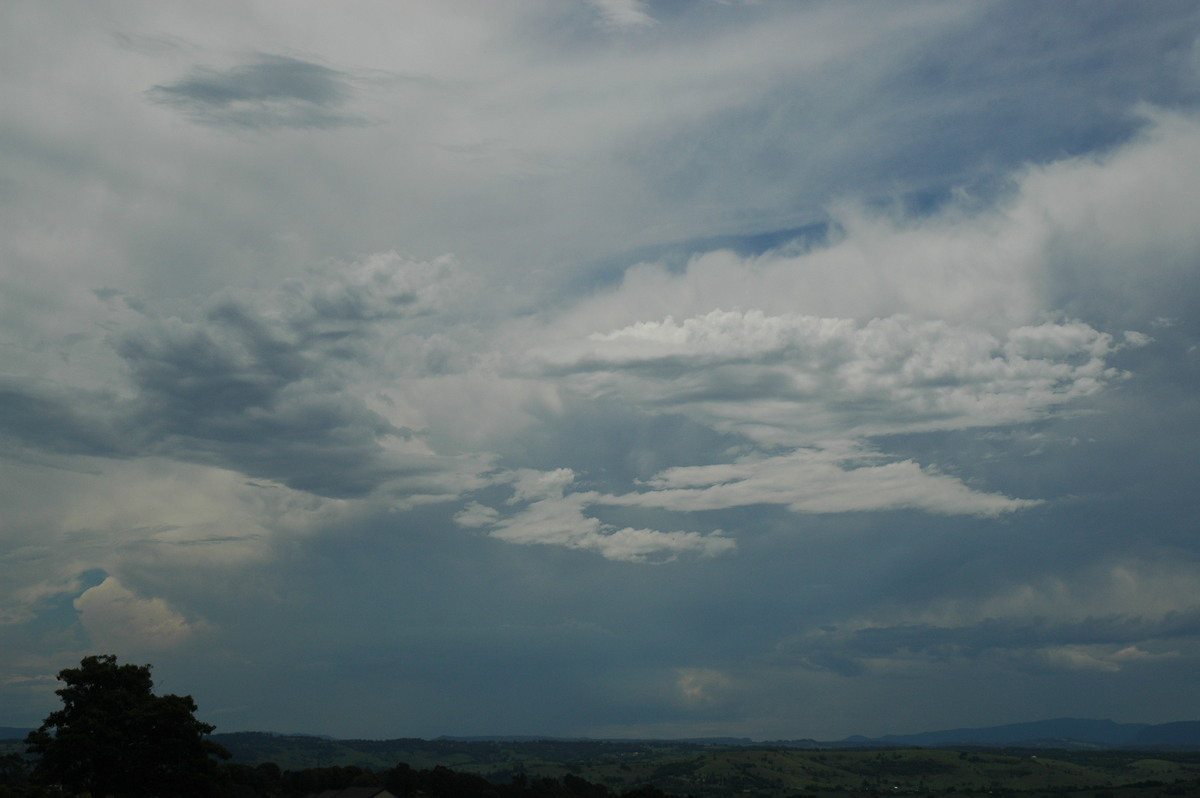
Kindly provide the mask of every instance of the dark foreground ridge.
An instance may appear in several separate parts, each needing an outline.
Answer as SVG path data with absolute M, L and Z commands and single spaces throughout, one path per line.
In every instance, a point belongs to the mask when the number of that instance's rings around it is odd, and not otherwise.
M 1163 795 L 1200 795 L 1200 723 L 1146 725 L 1072 719 L 874 739 L 855 738 L 827 744 L 809 740 L 756 743 L 736 738 L 663 741 L 532 739 L 528 738 L 356 740 L 251 732 L 215 735 L 215 727 L 198 719 L 192 696 L 156 693 L 150 665 L 120 664 L 114 654 L 86 655 L 77 667 L 59 671 L 61 707 L 50 712 L 36 730 L 1 727 L 9 739 L 0 739 L 0 798 L 531 798 L 841 798 L 905 794 L 1044 798 L 1093 791 L 1087 798 L 1134 798 Z
M 383 798 L 729 798 L 847 798 L 851 796 L 909 795 L 962 797 L 1007 795 L 1016 798 L 1133 798 L 1144 796 L 1200 796 L 1200 721 L 1153 725 L 1066 718 L 1019 724 L 823 742 L 804 740 L 754 742 L 740 737 L 685 740 L 592 740 L 526 736 L 374 740 L 344 740 L 319 736 L 248 732 L 213 734 L 207 739 L 229 752 L 209 795 L 237 798 L 300 798 L 352 789 Z M 26 729 L 0 727 L 0 798 L 42 798 L 80 795 L 34 785 L 25 749 Z
M 1059 750 L 1006 747 L 872 747 L 857 740 L 842 748 L 780 743 L 728 744 L 688 741 L 622 741 L 530 739 L 340 740 L 323 737 L 246 732 L 210 736 L 233 755 L 223 763 L 210 795 L 234 798 L 302 798 L 356 788 L 377 798 L 614 798 L 841 798 L 889 795 L 1034 798 L 1137 798 L 1155 796 L 1200 796 L 1200 750 Z M 0 793 L 3 798 L 64 798 L 71 794 L 31 784 L 20 740 L 7 740 L 1 748 Z
M 1063 750 L 1000 748 L 806 748 L 776 744 L 724 745 L 676 741 L 514 740 L 424 740 L 360 741 L 249 735 L 216 735 L 243 768 L 282 767 L 283 760 L 294 773 L 358 774 L 360 780 L 373 771 L 397 798 L 597 798 L 691 796 L 698 798 L 844 798 L 851 796 L 911 795 L 962 798 L 1005 795 L 1015 798 L 1132 798 L 1143 796 L 1200 796 L 1200 751 L 1163 751 Z M 253 750 L 267 756 L 272 745 L 275 766 L 242 759 Z M 397 782 L 397 772 L 411 774 L 408 788 Z

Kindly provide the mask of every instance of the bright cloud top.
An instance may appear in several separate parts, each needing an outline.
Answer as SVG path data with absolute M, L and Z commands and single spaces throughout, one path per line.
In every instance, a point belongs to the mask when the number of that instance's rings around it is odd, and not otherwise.
M 600 15 L 605 26 L 615 30 L 644 28 L 655 24 L 654 18 L 648 13 L 644 4 L 638 0 L 589 0 Z
M 493 537 L 510 543 L 556 545 L 595 552 L 611 560 L 634 562 L 661 562 L 673 560 L 683 554 L 709 557 L 733 551 L 737 544 L 719 531 L 703 534 L 692 532 L 666 532 L 628 527 L 620 528 L 586 515 L 583 509 L 599 500 L 595 492 L 565 493 L 575 476 L 571 470 L 560 468 L 546 474 L 524 470 L 509 475 L 514 483 L 513 494 L 505 504 L 519 506 L 518 511 L 503 519 L 497 510 L 474 502 L 456 516 L 456 522 L 465 527 L 486 527 Z
M 179 645 L 204 625 L 203 622 L 190 622 L 160 598 L 145 599 L 135 595 L 114 578 L 108 577 L 102 583 L 83 592 L 74 603 L 83 624 L 97 645 L 125 651 L 149 652 Z
M 597 503 L 664 508 L 679 511 L 700 511 L 776 503 L 798 513 L 827 513 L 919 509 L 934 513 L 991 516 L 1036 505 L 1038 501 L 1014 499 L 972 490 L 953 477 L 932 472 L 909 460 L 873 465 L 868 463 L 881 458 L 865 452 L 840 452 L 821 449 L 801 449 L 779 457 L 747 456 L 727 465 L 670 468 L 648 481 L 643 492 L 598 498 Z
M 581 390 L 591 393 L 617 392 L 625 397 L 695 415 L 723 429 L 734 429 L 770 443 L 807 442 L 826 436 L 999 425 L 1030 419 L 1049 408 L 1092 393 L 1121 375 L 1104 360 L 1119 347 L 1110 336 L 1080 322 L 1049 323 L 1012 329 L 1004 340 L 972 327 L 903 317 L 878 318 L 861 326 L 850 320 L 718 310 L 682 321 L 647 322 L 564 346 L 540 355 L 548 372 L 571 375 Z M 1125 342 L 1141 343 L 1145 337 L 1130 333 Z

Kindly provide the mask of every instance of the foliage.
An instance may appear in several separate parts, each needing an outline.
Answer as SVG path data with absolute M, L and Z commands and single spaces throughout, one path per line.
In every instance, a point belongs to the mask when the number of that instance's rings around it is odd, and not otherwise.
M 64 707 L 49 714 L 40 727 L 26 737 L 27 752 L 35 756 L 34 779 L 44 785 L 57 785 L 69 791 L 118 798 L 136 798 L 167 795 L 183 797 L 216 795 L 218 768 L 214 757 L 229 754 L 206 737 L 215 728 L 194 718 L 197 707 L 190 696 L 154 695 L 149 666 L 118 665 L 114 655 L 86 656 L 77 668 L 62 669 L 57 678 L 66 685 L 57 691 Z

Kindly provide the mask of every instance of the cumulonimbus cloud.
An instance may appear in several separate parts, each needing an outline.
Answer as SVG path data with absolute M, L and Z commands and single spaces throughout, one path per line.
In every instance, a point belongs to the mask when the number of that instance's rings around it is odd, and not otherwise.
M 647 412 L 680 414 L 722 433 L 741 435 L 751 450 L 718 463 L 667 468 L 626 493 L 569 496 L 543 502 L 515 518 L 494 522 L 498 534 L 512 539 L 551 539 L 569 525 L 546 526 L 549 512 L 571 512 L 578 523 L 584 503 L 688 512 L 777 504 L 799 514 L 916 509 L 931 513 L 995 516 L 1042 503 L 974 489 L 956 478 L 906 459 L 890 458 L 863 442 L 884 434 L 999 426 L 1038 419 L 1125 376 L 1107 362 L 1118 349 L 1146 344 L 1148 336 L 1129 331 L 1118 338 L 1071 318 L 1015 326 L 1002 335 L 970 324 L 900 315 L 859 322 L 853 319 L 718 309 L 677 321 L 672 316 L 533 348 L 524 365 L 527 373 L 555 381 L 584 396 L 626 402 Z
M 127 651 L 147 651 L 175 647 L 185 642 L 198 630 L 206 627 L 205 622 L 187 619 L 161 598 L 146 598 L 136 595 L 114 577 L 109 576 L 100 584 L 85 591 L 75 600 L 74 605 L 94 645 L 100 648 L 117 648 Z

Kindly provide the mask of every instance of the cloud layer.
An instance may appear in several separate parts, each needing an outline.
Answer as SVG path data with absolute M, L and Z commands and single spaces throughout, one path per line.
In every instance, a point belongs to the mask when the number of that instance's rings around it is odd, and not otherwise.
M 1195 457 L 1200 379 L 1200 231 L 1194 220 L 1200 173 L 1200 17 L 1192 3 L 1025 7 L 927 2 L 846 7 L 772 2 L 462 2 L 423 5 L 282 3 L 196 8 L 15 3 L 0 11 L 0 97 L 12 111 L 0 135 L 0 519 L 0 700 L 7 725 L 36 724 L 54 702 L 52 674 L 90 651 L 151 660 L 176 692 L 191 692 L 222 730 L 256 728 L 367 736 L 462 734 L 829 737 L 1027 720 L 1049 714 L 1154 721 L 1192 719 L 1197 647 Z

